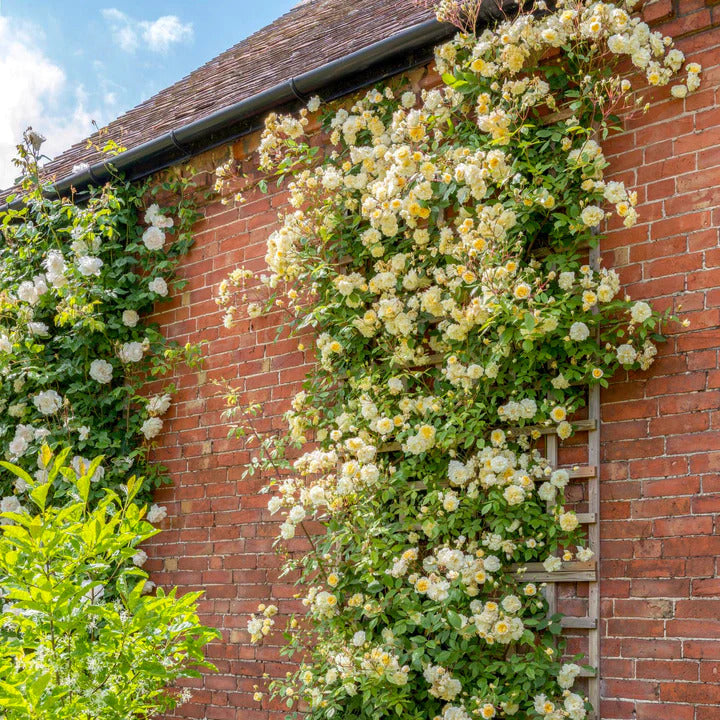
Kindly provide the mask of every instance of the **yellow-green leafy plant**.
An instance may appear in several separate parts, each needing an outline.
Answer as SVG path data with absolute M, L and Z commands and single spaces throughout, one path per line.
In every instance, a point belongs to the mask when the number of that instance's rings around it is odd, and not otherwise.
M 553 428 L 562 440 L 573 434 L 572 415 L 585 404 L 588 388 L 623 370 L 649 368 L 665 319 L 647 303 L 623 297 L 616 271 L 591 265 L 587 257 L 605 220 L 629 228 L 637 221 L 637 196 L 620 182 L 604 180 L 607 163 L 600 142 L 621 125 L 621 114 L 642 111 L 641 85 L 668 85 L 684 68 L 684 54 L 632 14 L 635 2 L 557 1 L 551 8 L 540 2 L 475 32 L 472 2 L 442 2 L 440 14 L 464 24 L 464 31 L 435 51 L 442 85 L 419 93 L 400 79 L 319 113 L 327 140 L 321 153 L 305 136 L 309 116 L 321 108 L 316 98 L 298 116 L 268 117 L 260 151 L 262 168 L 287 182 L 292 209 L 268 240 L 265 301 L 250 272 L 240 268 L 221 286 L 219 302 L 228 309 L 228 325 L 242 311 L 253 317 L 280 306 L 289 309 L 296 332 L 315 332 L 317 363 L 287 414 L 288 435 L 261 439 L 263 456 L 251 467 L 277 470 L 268 487 L 270 512 L 281 514 L 280 544 L 303 532 L 312 548 L 305 555 L 289 554 L 286 569 L 297 570 L 307 617 L 289 619 L 285 652 L 301 660 L 296 673 L 270 684 L 271 693 L 313 718 L 384 718 L 466 720 L 476 717 L 584 718 L 591 706 L 575 685 L 581 658 L 562 660 L 564 648 L 558 614 L 551 617 L 540 587 L 523 579 L 526 563 L 539 561 L 552 573 L 566 560 L 592 558 L 574 512 L 563 504 L 568 472 L 552 468 L 537 449 L 538 427 Z M 253 642 L 271 633 L 278 608 L 269 605 L 247 623 Z M 671 93 L 680 99 L 699 85 L 700 66 L 689 63 Z M 309 519 L 322 524 L 319 535 L 304 528 Z M 220 188 L 236 168 L 220 168 Z M 285 455 L 288 443 L 301 449 L 291 461 Z
M 159 532 L 147 519 L 146 509 L 134 502 L 143 485 L 135 476 L 128 478 L 120 493 L 106 488 L 100 501 L 91 501 L 91 488 L 101 457 L 90 463 L 85 472 L 77 473 L 67 463 L 68 449 L 54 457 L 46 445 L 40 451 L 49 475 L 48 482 L 37 482 L 21 468 L 2 461 L 2 467 L 28 483 L 27 502 L 0 513 L 0 716 L 5 720 L 117 720 L 154 717 L 188 699 L 188 691 L 167 691 L 178 678 L 199 676 L 199 668 L 213 668 L 203 657 L 204 646 L 220 634 L 200 624 L 195 606 L 201 593 L 152 592 L 154 585 L 140 567 L 145 555 L 138 545 Z

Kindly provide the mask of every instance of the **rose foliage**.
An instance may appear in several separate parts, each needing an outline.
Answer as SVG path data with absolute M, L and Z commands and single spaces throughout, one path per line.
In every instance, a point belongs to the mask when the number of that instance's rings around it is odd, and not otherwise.
M 154 398 L 140 393 L 148 379 L 162 379 L 178 360 L 197 360 L 197 349 L 173 347 L 145 317 L 170 291 L 183 285 L 173 274 L 178 262 L 191 244 L 190 226 L 197 216 L 191 194 L 192 183 L 179 175 L 151 189 L 147 184 L 126 182 L 120 177 L 100 188 L 91 188 L 86 197 L 53 198 L 51 186 L 41 180 L 39 167 L 41 136 L 28 131 L 16 161 L 23 175 L 18 202 L 0 212 L 0 455 L 20 465 L 40 481 L 48 475 L 39 453 L 42 444 L 73 446 L 75 453 L 70 462 L 81 475 L 94 457 L 102 454 L 106 460 L 95 471 L 91 496 L 102 498 L 106 487 L 118 487 L 130 469 L 147 477 L 146 498 L 163 477 L 162 467 L 148 463 L 149 444 L 162 428 L 161 416 L 168 410 L 174 388 L 169 384 Z M 23 499 L 28 489 L 24 480 L 0 476 L 0 496 L 6 504 Z M 144 198 L 160 191 L 173 202 L 164 210 Z
M 318 362 L 287 415 L 288 437 L 266 438 L 256 467 L 278 467 L 268 508 L 282 515 L 280 544 L 304 531 L 312 551 L 288 555 L 287 570 L 298 570 L 306 617 L 289 619 L 285 652 L 300 659 L 296 673 L 270 684 L 271 694 L 312 718 L 384 718 L 461 720 L 508 717 L 581 720 L 591 709 L 578 682 L 579 658 L 565 658 L 559 616 L 550 617 L 540 587 L 523 579 L 526 563 L 541 562 L 550 573 L 567 560 L 591 560 L 576 514 L 563 503 L 569 472 L 551 468 L 539 451 L 540 430 L 553 430 L 563 440 L 573 433 L 572 417 L 585 404 L 588 388 L 624 370 L 650 368 L 664 320 L 649 304 L 622 296 L 617 272 L 589 263 L 588 248 L 596 246 L 605 221 L 630 228 L 637 220 L 637 196 L 620 182 L 604 180 L 608 164 L 599 143 L 620 124 L 620 115 L 642 111 L 640 87 L 668 85 L 679 99 L 698 87 L 700 68 L 631 13 L 636 2 L 558 1 L 550 11 L 543 2 L 476 33 L 471 27 L 435 50 L 442 86 L 419 92 L 400 79 L 319 113 L 326 139 L 319 143 L 305 135 L 317 98 L 297 116 L 269 116 L 260 150 L 264 169 L 289 181 L 290 210 L 269 240 L 266 260 L 270 270 L 258 288 L 248 270 L 238 269 L 222 287 L 219 302 L 228 308 L 228 322 L 245 310 L 251 315 L 289 308 L 296 332 L 315 332 Z M 254 642 L 271 633 L 278 608 L 269 605 L 247 623 Z M 458 19 L 472 3 L 447 1 L 440 9 Z M 288 442 L 302 449 L 294 461 L 283 459 Z M 228 164 L 219 169 L 221 187 L 236 171 Z

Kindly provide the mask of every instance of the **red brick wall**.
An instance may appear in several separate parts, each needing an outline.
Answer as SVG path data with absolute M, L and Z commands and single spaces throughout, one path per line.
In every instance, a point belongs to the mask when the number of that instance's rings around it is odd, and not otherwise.
M 720 340 L 720 101 L 720 2 L 707 0 L 656 0 L 646 6 L 646 17 L 679 40 L 679 47 L 704 66 L 702 90 L 684 101 L 668 99 L 667 91 L 658 92 L 649 114 L 630 122 L 628 132 L 609 141 L 605 148 L 618 175 L 639 192 L 641 221 L 633 230 L 613 229 L 602 245 L 604 263 L 618 269 L 629 294 L 672 309 L 692 321 L 688 329 L 674 329 L 651 371 L 619 377 L 602 396 L 601 556 L 603 720 L 720 720 L 720 579 L 716 578 L 720 542 L 716 517 L 720 507 L 720 372 L 717 353 Z M 226 439 L 228 424 L 221 416 L 224 406 L 219 380 L 239 388 L 243 401 L 265 403 L 261 428 L 279 427 L 290 396 L 297 392 L 308 366 L 296 340 L 274 339 L 283 315 L 245 321 L 228 332 L 213 299 L 219 282 L 240 263 L 262 271 L 266 239 L 283 204 L 283 195 L 257 195 L 239 210 L 215 204 L 204 207 L 205 219 L 198 224 L 195 244 L 182 270 L 189 284 L 157 317 L 167 335 L 181 342 L 209 341 L 205 369 L 179 375 L 180 397 L 171 410 L 156 458 L 168 466 L 173 484 L 158 491 L 156 499 L 170 510 L 162 532 L 149 550 L 154 579 L 162 584 L 204 590 L 203 620 L 223 630 L 223 641 L 210 647 L 210 656 L 220 670 L 195 683 L 194 699 L 177 713 L 196 719 L 257 720 L 284 716 L 252 701 L 253 687 L 264 673 L 282 673 L 276 647 L 250 647 L 245 627 L 247 615 L 269 596 L 288 612 L 296 588 L 276 576 L 280 560 L 271 549 L 275 528 L 268 517 L 261 479 L 240 479 L 249 455 L 240 441 Z M 251 172 L 255 135 L 234 146 L 233 151 Z M 210 170 L 228 148 L 199 158 L 196 164 Z
M 602 246 L 604 263 L 619 270 L 625 288 L 635 298 L 648 298 L 690 320 L 688 329 L 676 328 L 650 371 L 621 377 L 602 396 L 601 587 L 603 640 L 603 720 L 634 718 L 641 720 L 718 720 L 720 716 L 720 581 L 717 577 L 720 542 L 717 514 L 720 509 L 720 375 L 718 360 L 720 336 L 720 111 L 717 106 L 720 95 L 720 3 L 701 0 L 661 0 L 648 9 L 665 21 L 659 29 L 677 38 L 680 49 L 704 67 L 702 89 L 684 101 L 671 100 L 661 92 L 647 115 L 629 124 L 629 131 L 605 144 L 607 153 L 620 178 L 639 190 L 641 222 L 630 231 L 613 230 Z

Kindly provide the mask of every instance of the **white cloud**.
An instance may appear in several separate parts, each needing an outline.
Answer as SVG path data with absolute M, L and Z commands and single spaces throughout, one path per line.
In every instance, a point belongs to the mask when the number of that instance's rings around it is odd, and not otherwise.
M 23 131 L 30 125 L 48 139 L 42 151 L 49 156 L 62 152 L 74 143 L 90 135 L 93 130 L 92 119 L 103 122 L 105 111 L 91 112 L 87 109 L 87 98 L 82 85 L 69 94 L 66 74 L 63 69 L 45 56 L 39 46 L 42 41 L 41 31 L 31 26 L 6 17 L 0 17 L 0 73 L 3 95 L 0 105 L 0 188 L 9 187 L 19 172 L 11 162 L 15 154 L 15 147 L 21 140 Z
M 108 23 L 113 37 L 121 49 L 129 53 L 134 53 L 143 41 L 149 51 L 159 53 L 166 53 L 172 45 L 182 42 L 191 40 L 193 36 L 193 28 L 192 23 L 184 23 L 175 15 L 162 16 L 153 21 L 136 20 L 116 8 L 102 9 L 102 14 Z

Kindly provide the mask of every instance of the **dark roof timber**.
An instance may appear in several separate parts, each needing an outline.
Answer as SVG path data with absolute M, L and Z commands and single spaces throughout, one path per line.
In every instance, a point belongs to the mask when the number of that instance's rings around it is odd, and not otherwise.
M 433 46 L 452 35 L 454 28 L 437 22 L 430 11 L 420 7 L 412 0 L 309 0 L 127 113 L 110 123 L 106 129 L 107 136 L 129 149 L 112 159 L 112 165 L 132 180 L 140 179 L 260 128 L 262 115 L 273 109 L 291 110 L 318 93 L 324 101 L 333 99 L 430 61 Z M 60 194 L 104 182 L 111 176 L 99 152 L 82 141 L 44 166 L 46 175 L 55 179 L 54 190 Z M 486 16 L 497 11 L 498 0 L 484 0 Z M 91 167 L 72 174 L 72 167 L 85 162 Z M 103 142 L 97 134 L 89 139 L 94 145 Z

